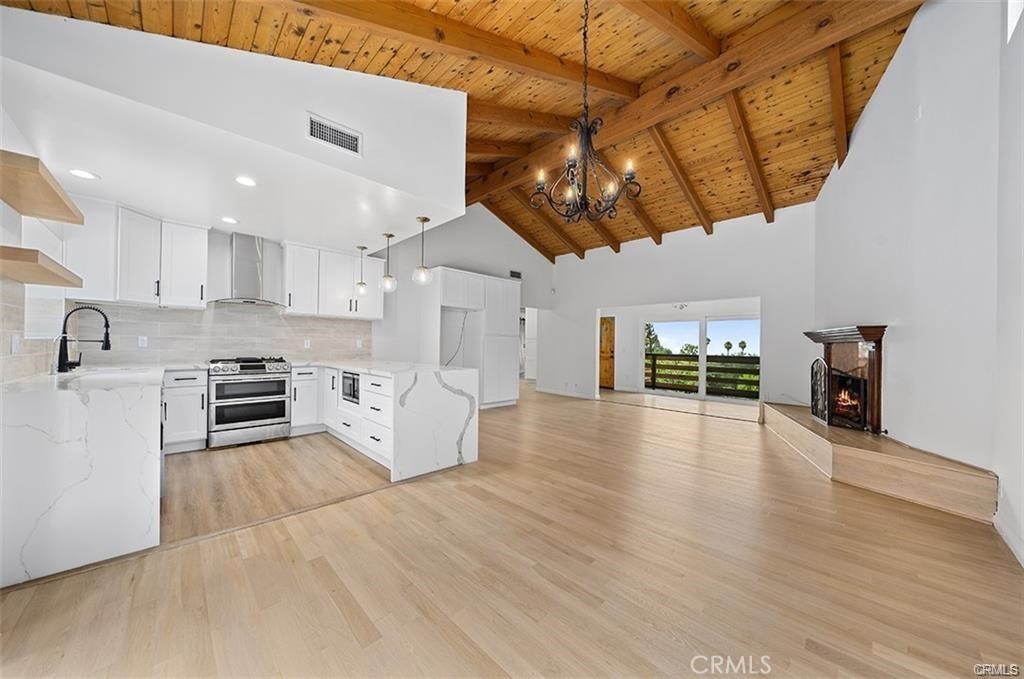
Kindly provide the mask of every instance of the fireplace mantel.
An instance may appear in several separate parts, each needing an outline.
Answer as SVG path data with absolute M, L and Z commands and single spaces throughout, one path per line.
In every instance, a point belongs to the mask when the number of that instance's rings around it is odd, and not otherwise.
M 806 331 L 804 335 L 816 343 L 825 344 L 847 342 L 880 342 L 888 326 L 882 325 L 859 325 L 819 330 Z

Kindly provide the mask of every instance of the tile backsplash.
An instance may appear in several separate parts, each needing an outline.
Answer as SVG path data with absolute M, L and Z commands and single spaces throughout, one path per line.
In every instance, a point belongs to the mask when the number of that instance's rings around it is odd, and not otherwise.
M 25 339 L 25 285 L 12 280 L 0 279 L 0 346 L 0 383 L 49 372 L 52 341 L 43 339 Z M 18 345 L 17 352 L 12 351 L 12 340 L 16 336 Z
M 82 352 L 84 365 L 192 363 L 237 356 L 282 356 L 291 361 L 366 358 L 370 357 L 371 325 L 369 321 L 284 315 L 280 307 L 212 304 L 204 310 L 165 309 L 148 306 L 116 304 L 97 304 L 110 319 L 111 351 L 101 351 L 97 344 L 71 344 L 69 353 L 73 360 Z M 83 339 L 102 339 L 102 319 L 99 314 L 86 311 L 76 313 L 69 324 L 69 333 Z M 68 300 L 67 309 L 72 309 L 80 303 Z

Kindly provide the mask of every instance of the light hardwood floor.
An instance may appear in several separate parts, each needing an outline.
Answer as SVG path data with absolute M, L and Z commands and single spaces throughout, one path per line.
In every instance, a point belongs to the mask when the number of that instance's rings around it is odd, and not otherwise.
M 759 406 L 757 402 L 726 401 L 704 400 L 679 396 L 668 396 L 655 393 L 618 391 L 609 389 L 600 389 L 600 399 L 607 402 L 687 413 L 691 414 L 742 420 L 756 422 L 759 418 Z
M 276 441 L 166 456 L 167 491 L 161 503 L 161 543 L 165 544 L 241 526 L 270 517 L 386 486 L 390 483 L 389 471 L 326 434 L 317 434 Z
M 772 676 L 816 677 L 857 676 L 971 676 L 976 662 L 1020 662 L 1024 653 L 1024 573 L 989 526 L 828 481 L 764 427 L 752 423 L 534 394 L 526 387 L 520 405 L 481 413 L 481 462 L 272 522 L 128 559 L 68 577 L 4 592 L 2 603 L 2 676 L 56 674 L 295 676 L 689 675 L 695 655 L 771 656 Z

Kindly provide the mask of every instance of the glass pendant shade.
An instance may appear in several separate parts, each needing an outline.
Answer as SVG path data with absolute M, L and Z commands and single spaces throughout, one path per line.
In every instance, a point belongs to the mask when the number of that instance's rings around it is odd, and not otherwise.
M 390 274 L 390 241 L 395 235 L 391 233 L 383 233 L 386 240 L 385 274 L 381 279 L 381 287 L 384 293 L 389 293 L 394 292 L 397 288 L 398 283 L 396 278 Z
M 424 261 L 425 247 L 425 224 L 430 221 L 428 217 L 421 216 L 416 218 L 421 226 L 421 260 L 420 265 L 415 268 L 412 275 L 412 280 L 419 285 L 427 285 L 433 280 L 433 272 L 426 266 Z
M 359 280 L 355 286 L 357 294 L 364 297 L 368 291 L 368 286 L 364 279 L 363 270 L 363 255 L 368 246 L 357 246 L 357 248 L 360 252 L 360 273 Z
M 364 281 L 360 280 L 360 281 L 356 283 L 356 290 L 358 295 L 363 296 L 367 294 L 368 290 L 368 284 Z

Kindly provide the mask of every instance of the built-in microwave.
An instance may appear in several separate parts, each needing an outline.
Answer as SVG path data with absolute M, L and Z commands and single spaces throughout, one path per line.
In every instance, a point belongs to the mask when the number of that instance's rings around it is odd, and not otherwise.
M 359 380 L 359 374 L 351 372 L 342 372 L 341 376 L 342 388 L 341 395 L 344 400 L 354 404 L 359 404 L 360 399 L 359 396 L 360 387 Z

